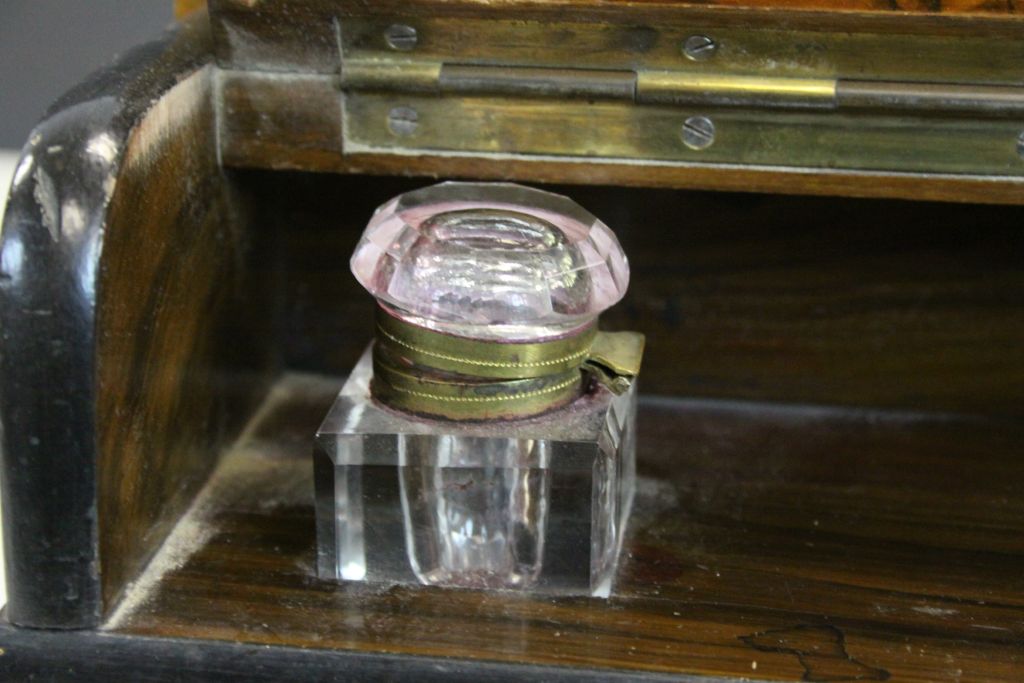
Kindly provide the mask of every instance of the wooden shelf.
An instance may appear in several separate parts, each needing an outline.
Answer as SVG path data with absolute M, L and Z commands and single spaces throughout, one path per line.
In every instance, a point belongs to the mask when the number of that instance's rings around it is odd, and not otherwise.
M 646 397 L 641 405 L 638 495 L 621 569 L 612 599 L 552 598 L 431 588 L 330 583 L 315 579 L 310 437 L 342 382 L 335 378 L 292 373 L 281 379 L 241 440 L 226 456 L 209 483 L 99 636 L 64 634 L 64 640 L 85 639 L 100 652 L 128 642 L 136 649 L 169 637 L 212 648 L 216 671 L 245 671 L 246 658 L 271 645 L 295 671 L 316 671 L 328 660 L 357 678 L 451 669 L 495 678 L 516 677 L 535 671 L 607 680 L 611 672 L 694 675 L 769 680 L 1018 680 L 1024 657 L 1024 500 L 1018 495 L 1024 474 L 1019 452 L 1024 429 L 1009 421 L 831 408 Z

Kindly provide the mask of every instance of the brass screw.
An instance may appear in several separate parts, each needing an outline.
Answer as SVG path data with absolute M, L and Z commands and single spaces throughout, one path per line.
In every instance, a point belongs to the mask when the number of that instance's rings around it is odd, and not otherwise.
M 404 106 L 397 106 L 390 109 L 388 116 L 388 127 L 393 134 L 399 136 L 407 136 L 413 134 L 418 127 L 418 114 L 416 110 L 410 107 Z
M 387 28 L 384 35 L 387 45 L 394 50 L 405 51 L 411 50 L 416 46 L 418 39 L 417 31 L 414 27 L 401 24 L 393 24 Z
M 685 40 L 682 47 L 686 57 L 695 61 L 703 61 L 712 57 L 717 50 L 718 45 L 713 38 L 705 35 L 692 35 Z
M 715 137 L 715 126 L 713 122 L 710 118 L 703 116 L 693 116 L 686 119 L 682 126 L 681 135 L 685 145 L 691 149 L 696 150 L 702 150 L 708 148 L 713 144 Z

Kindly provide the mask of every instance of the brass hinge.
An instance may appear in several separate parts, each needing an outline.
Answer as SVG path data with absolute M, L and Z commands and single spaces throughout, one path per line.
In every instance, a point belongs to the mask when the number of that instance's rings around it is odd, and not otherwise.
M 435 154 L 546 157 L 573 160 L 655 163 L 711 164 L 1015 176 L 1024 177 L 1024 43 L 1011 36 L 892 35 L 790 30 L 786 28 L 660 26 L 654 29 L 629 25 L 420 17 L 415 25 L 354 17 L 337 24 L 344 153 Z
M 951 83 L 923 83 L 820 78 L 754 76 L 662 70 L 620 70 L 541 66 L 460 64 L 407 60 L 344 60 L 341 72 L 342 89 L 414 93 L 596 99 L 623 100 L 638 104 L 731 106 L 735 107 L 853 109 L 991 116 L 1012 116 L 1024 114 L 1024 87 L 980 86 Z

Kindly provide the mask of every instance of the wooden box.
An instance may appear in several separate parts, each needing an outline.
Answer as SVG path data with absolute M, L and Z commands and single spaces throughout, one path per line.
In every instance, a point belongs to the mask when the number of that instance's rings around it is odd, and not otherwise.
M 845 0 L 588 1 L 466 0 L 211 0 L 154 43 L 139 47 L 65 96 L 34 130 L 14 180 L 0 247 L 0 417 L 3 423 L 3 513 L 10 598 L 0 632 L 0 670 L 9 680 L 522 680 L 1020 680 L 1024 671 L 1024 307 L 1024 21 L 1014 3 Z M 434 178 L 512 179 L 568 193 L 615 229 L 633 263 L 631 293 L 604 321 L 611 329 L 638 329 L 648 336 L 640 417 L 637 501 L 617 585 L 609 600 L 331 583 L 315 579 L 311 436 L 370 334 L 371 301 L 347 273 L 347 257 L 374 206 Z

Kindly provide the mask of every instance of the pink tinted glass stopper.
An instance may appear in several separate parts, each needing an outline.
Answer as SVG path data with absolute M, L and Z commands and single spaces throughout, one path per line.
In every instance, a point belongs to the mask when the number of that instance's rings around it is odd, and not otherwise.
M 623 298 L 629 281 L 628 262 L 615 236 L 607 226 L 567 197 L 514 184 L 446 182 L 400 195 L 376 209 L 350 261 L 354 276 L 388 311 L 409 323 L 459 336 L 516 341 L 544 339 L 566 335 L 594 321 L 599 314 Z

